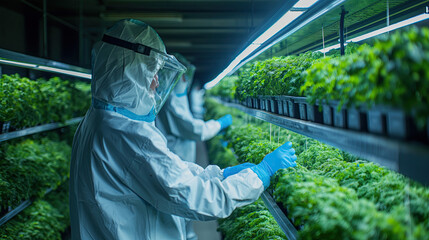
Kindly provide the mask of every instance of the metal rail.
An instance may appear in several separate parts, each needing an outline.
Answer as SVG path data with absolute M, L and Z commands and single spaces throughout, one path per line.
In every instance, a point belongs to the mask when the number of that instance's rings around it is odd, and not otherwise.
M 274 200 L 267 191 L 266 191 L 262 193 L 261 197 L 267 207 L 277 222 L 280 227 L 286 235 L 288 240 L 296 240 L 298 237 L 298 233 L 296 229 L 289 219 L 287 218 L 283 212 L 279 207 Z
M 13 132 L 0 134 L 0 142 L 10 140 L 16 138 L 25 136 L 37 133 L 51 130 L 55 129 L 74 124 L 78 123 L 84 118 L 82 117 L 78 117 L 70 120 L 68 120 L 64 123 L 51 123 L 34 127 L 27 128 L 22 130 L 14 131 Z
M 31 200 L 25 200 L 18 206 L 9 212 L 4 215 L 4 216 L 0 218 L 0 226 L 1 226 L 10 220 L 15 216 L 18 214 L 33 203 L 33 201 Z M 47 189 L 44 195 L 48 194 L 49 193 L 54 189 L 50 188 L 48 189 Z
M 293 118 L 286 117 L 280 115 L 246 107 L 238 104 L 222 102 L 224 105 L 238 109 L 248 114 L 257 118 L 311 138 L 315 139 L 376 163 L 403 174 L 426 185 L 429 185 L 429 174 L 427 174 L 429 170 L 429 147 L 421 143 L 415 142 L 410 142 L 398 140 L 363 132 L 358 132 L 350 130 L 338 128 L 316 123 Z
M 6 214 L 1 218 L 0 219 L 0 226 L 1 226 L 7 222 L 23 210 L 30 205 L 31 205 L 32 201 L 31 200 L 27 200 L 21 203 L 21 204 L 11 211 Z
M 93 72 L 89 69 L 84 68 L 63 63 L 47 59 L 31 56 L 24 54 L 11 51 L 4 49 L 0 49 L 0 64 L 9 65 L 24 68 L 36 70 L 40 71 L 53 72 L 59 74 L 63 74 L 71 76 L 76 77 L 87 79 L 92 79 L 91 73 Z

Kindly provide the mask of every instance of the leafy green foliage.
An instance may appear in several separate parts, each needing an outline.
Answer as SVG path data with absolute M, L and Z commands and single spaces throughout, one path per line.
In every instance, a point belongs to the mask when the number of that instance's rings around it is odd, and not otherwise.
M 258 163 L 280 143 L 287 141 L 292 142 L 298 156 L 297 167 L 279 171 L 271 180 L 275 199 L 284 206 L 289 217 L 299 229 L 301 239 L 427 239 L 429 231 L 429 190 L 413 182 L 401 175 L 343 152 L 337 149 L 283 129 L 277 131 L 270 124 L 259 121 L 246 121 L 245 114 L 230 110 L 234 115 L 234 123 L 222 137 L 235 152 L 240 162 L 248 162 Z M 207 115 L 218 110 L 227 113 L 227 109 L 214 101 L 207 99 Z M 225 229 L 227 225 L 238 224 L 232 221 L 224 225 Z M 250 222 L 245 222 L 235 226 L 242 227 Z M 240 120 L 235 123 L 235 116 Z
M 277 177 L 277 181 L 274 193 L 276 201 L 281 202 L 287 209 L 288 215 L 294 222 L 294 224 L 301 227 L 299 233 L 301 239 L 406 239 L 410 237 L 417 239 L 424 239 L 422 232 L 426 231 L 424 223 L 419 223 L 415 226 L 406 215 L 405 208 L 401 206 L 391 213 L 379 211 L 373 203 L 365 199 L 359 199 L 355 191 L 349 188 L 340 186 L 336 179 L 318 175 L 317 172 L 309 171 L 303 167 L 298 167 L 285 170 L 281 170 Z
M 319 100 L 329 101 L 334 100 L 339 101 L 339 109 L 343 106 L 360 106 L 371 107 L 377 104 L 387 105 L 404 110 L 410 114 L 415 114 L 419 125 L 424 126 L 429 115 L 429 72 L 429 28 L 411 28 L 407 31 L 395 32 L 387 38 L 377 40 L 372 47 L 363 45 L 358 48 L 356 53 L 336 58 L 329 57 L 321 59 L 305 72 L 305 82 L 300 91 L 306 95 L 311 104 Z
M 26 240 L 48 240 L 46 239 L 55 240 L 53 239 L 61 240 L 61 233 L 70 225 L 69 220 L 68 193 L 68 183 L 65 183 L 56 191 L 50 193 L 43 199 L 37 200 L 34 202 L 22 212 L 9 221 L 4 225 L 0 227 L 0 238 L 6 240 L 15 240 L 19 239 Z
M 313 61 L 321 57 L 322 53 L 316 53 L 308 52 L 298 56 L 276 57 L 263 61 L 258 61 L 244 68 L 240 69 L 239 79 L 236 83 L 236 96 L 242 100 L 248 97 L 254 97 L 260 95 L 282 95 L 299 96 L 301 87 L 304 83 L 304 79 L 301 75 L 302 72 L 312 65 Z
M 268 239 L 275 240 L 286 239 L 285 235 L 261 200 L 255 201 L 255 203 L 236 209 L 228 218 L 219 220 L 220 224 L 218 230 L 223 233 L 225 240 L 237 240 L 241 239 L 245 240 L 250 239 L 259 239 L 264 240 Z
M 223 233 L 224 239 L 271 239 L 275 240 L 286 239 L 286 237 L 274 219 L 261 200 L 259 200 L 254 203 L 237 209 L 227 218 L 219 220 L 219 226 L 218 230 Z M 226 133 L 217 136 L 208 142 L 208 150 L 211 164 L 215 164 L 222 168 L 239 164 L 236 157 L 229 147 L 222 146 L 222 142 L 229 140 L 228 136 L 244 132 L 248 129 L 239 127 L 245 122 L 244 116 L 241 112 L 223 106 L 210 99 L 206 99 L 206 104 L 207 110 L 205 118 L 208 119 L 218 118 L 226 113 L 232 114 L 234 119 L 232 126 L 228 128 Z M 261 152 L 261 156 L 252 157 L 254 162 L 260 161 L 262 156 L 267 149 L 260 150 L 255 146 L 254 151 Z M 241 142 L 236 139 L 236 143 Z
M 238 79 L 238 77 L 233 75 L 233 76 L 224 77 L 216 86 L 211 89 L 207 91 L 207 96 L 215 96 L 224 97 L 230 99 L 234 99 L 235 97 L 236 88 L 235 83 Z
M 67 179 L 69 174 L 69 160 L 71 156 L 71 147 L 66 143 L 53 141 L 46 138 L 35 140 L 28 139 L 15 144 L 7 142 L 1 145 L 0 150 L 0 208 L 5 209 L 9 206 L 14 207 L 18 205 L 24 200 L 34 197 L 40 197 L 44 195 L 47 189 L 51 188 L 54 189 Z
M 42 79 L 35 81 L 24 77 L 22 78 L 17 74 L 13 75 L 3 75 L 0 79 L 0 122 L 11 122 L 12 127 L 17 129 L 34 126 L 41 124 L 53 122 L 63 122 L 73 117 L 82 116 L 86 111 L 91 103 L 90 86 L 86 83 L 74 83 L 55 77 L 48 80 Z
M 336 149 L 323 144 L 314 144 L 307 150 L 300 154 L 297 161 L 308 169 L 324 176 L 336 179 L 341 186 L 353 189 L 357 192 L 357 197 L 367 199 L 376 204 L 377 208 L 380 210 L 389 212 L 398 207 L 404 206 L 404 202 L 409 202 L 410 213 L 414 221 L 428 224 L 429 214 L 429 190 L 416 183 L 412 183 L 402 175 L 392 172 L 373 163 L 360 160 L 353 162 L 349 162 L 343 161 L 341 152 Z
M 234 166 L 239 164 L 234 154 L 230 149 L 223 146 L 222 147 L 223 136 L 217 136 L 209 140 L 207 145 L 208 147 L 208 154 L 210 157 L 210 163 L 214 165 L 218 165 L 221 169 L 223 169 L 230 166 Z

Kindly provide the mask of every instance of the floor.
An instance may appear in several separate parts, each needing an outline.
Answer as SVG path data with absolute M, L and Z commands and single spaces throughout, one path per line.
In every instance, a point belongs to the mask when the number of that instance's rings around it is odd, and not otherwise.
M 194 231 L 195 231 L 199 239 L 200 240 L 221 240 L 221 234 L 216 230 L 218 225 L 217 221 L 210 221 L 204 222 L 198 221 L 194 221 L 193 223 L 194 227 Z M 205 144 L 202 142 L 197 142 L 197 151 L 196 156 L 197 162 L 200 166 L 205 167 L 209 164 L 207 150 Z

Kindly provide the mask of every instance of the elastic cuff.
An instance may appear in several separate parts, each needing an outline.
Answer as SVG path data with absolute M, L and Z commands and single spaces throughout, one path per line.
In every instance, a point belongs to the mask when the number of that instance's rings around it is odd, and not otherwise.
M 251 167 L 250 169 L 256 173 L 259 178 L 263 183 L 264 187 L 264 189 L 267 189 L 269 187 L 270 183 L 270 175 L 266 173 L 267 172 L 258 165 Z

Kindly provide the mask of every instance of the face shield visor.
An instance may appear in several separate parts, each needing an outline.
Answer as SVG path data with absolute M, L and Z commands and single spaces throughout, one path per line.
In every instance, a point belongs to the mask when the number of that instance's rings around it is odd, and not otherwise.
M 180 80 L 177 84 L 174 89 L 174 92 L 178 97 L 186 95 L 188 93 L 189 93 L 191 85 L 192 85 L 195 68 L 196 67 L 191 64 L 187 64 L 187 70 L 182 76 Z
M 190 64 L 191 65 L 187 66 L 187 70 L 185 74 L 184 75 L 187 80 L 187 90 L 189 93 L 192 84 L 193 82 L 194 75 L 196 67 L 194 65 Z
M 179 62 L 174 56 L 165 53 L 157 49 L 138 43 L 133 43 L 117 38 L 108 35 L 104 35 L 102 41 L 111 44 L 131 50 L 138 54 L 142 54 L 152 59 L 153 69 L 150 71 L 153 75 L 150 85 L 147 90 L 147 96 L 141 96 L 142 98 L 147 99 L 147 105 L 153 105 L 149 114 L 148 119 L 154 119 L 155 117 L 162 107 L 171 91 L 181 77 L 186 71 L 186 67 Z
M 154 94 L 155 104 L 155 113 L 159 112 L 172 90 L 178 83 L 183 77 L 183 73 L 185 73 L 186 69 L 174 56 L 165 54 L 155 53 L 155 55 L 161 55 L 156 58 L 162 59 L 162 67 L 159 69 L 152 82 L 151 87 L 152 94 Z

